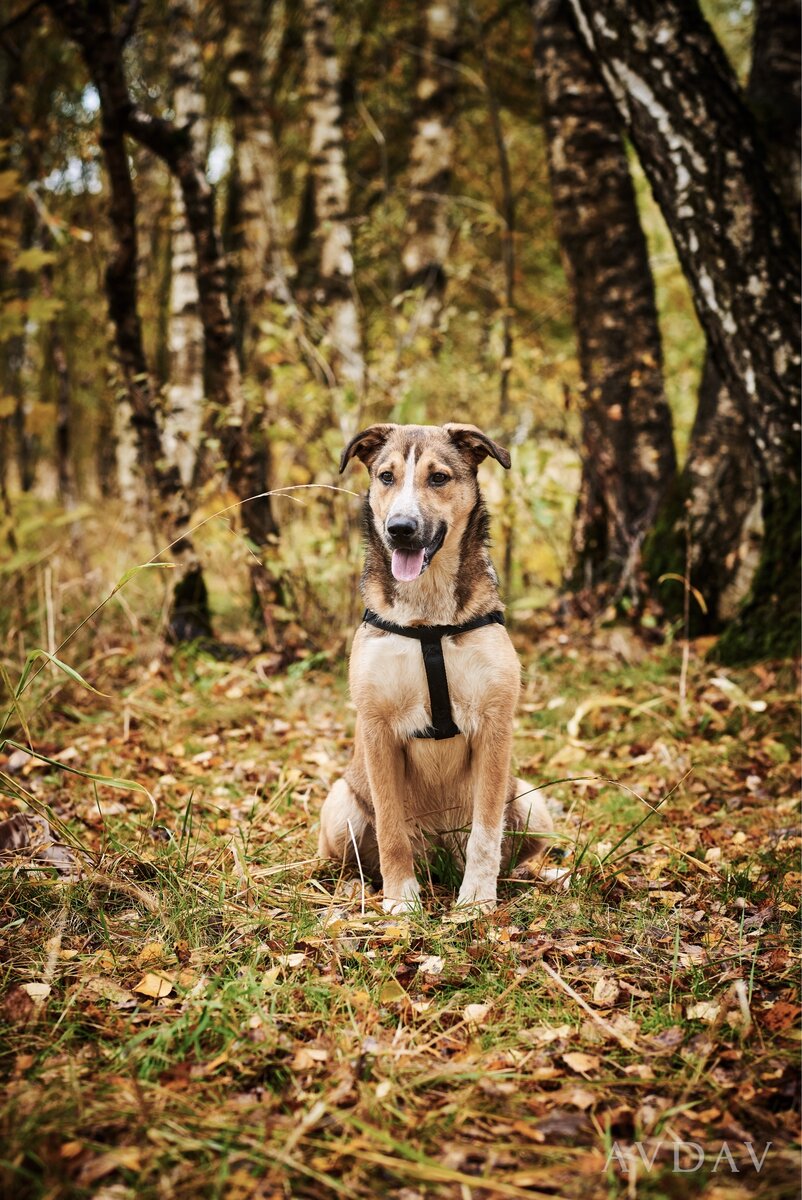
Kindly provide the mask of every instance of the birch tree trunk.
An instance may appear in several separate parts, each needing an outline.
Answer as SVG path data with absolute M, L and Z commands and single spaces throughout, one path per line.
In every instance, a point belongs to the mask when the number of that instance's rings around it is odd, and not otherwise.
M 196 260 L 200 315 L 203 327 L 207 379 L 215 423 L 234 492 L 242 500 L 240 512 L 246 534 L 261 553 L 267 552 L 277 535 L 260 446 L 265 434 L 265 415 L 261 406 L 246 407 L 226 286 L 226 270 L 215 215 L 214 196 L 202 166 L 195 155 L 187 130 L 137 109 L 128 91 L 123 68 L 121 39 L 114 34 L 109 0 L 93 0 L 91 21 L 77 0 L 50 0 L 79 46 L 110 118 L 165 162 L 174 178 L 179 182 L 187 221 L 193 237 Z M 272 611 L 274 592 L 272 581 L 259 558 L 253 559 L 251 577 L 268 642 L 275 647 L 276 635 Z
M 351 231 L 348 218 L 350 198 L 342 124 L 340 67 L 334 44 L 333 0 L 304 0 L 305 26 L 305 78 L 310 125 L 310 145 L 312 180 L 314 188 L 315 236 L 318 252 L 318 286 L 314 295 L 327 316 L 323 346 L 328 350 L 330 366 L 335 382 L 348 388 L 358 397 L 364 388 L 365 372 L 360 323 L 355 294 Z M 350 424 L 341 413 L 344 424 Z
M 154 506 L 157 527 L 169 543 L 177 574 L 168 626 L 168 638 L 177 642 L 212 637 L 207 592 L 201 566 L 188 532 L 191 512 L 177 465 L 166 458 L 158 421 L 158 401 L 144 352 L 138 308 L 136 203 L 124 133 L 124 110 L 118 93 L 120 79 L 99 69 L 100 61 L 119 59 L 122 49 L 112 30 L 109 9 L 97 7 L 90 18 L 78 4 L 54 3 L 52 8 L 78 43 L 100 96 L 101 131 L 100 141 L 109 183 L 109 214 L 116 241 L 114 255 L 105 272 L 105 286 L 116 340 L 117 352 L 138 453 L 138 461 Z
M 203 331 L 198 313 L 199 303 L 196 260 L 192 233 L 188 226 L 179 184 L 173 178 L 171 189 L 172 218 L 171 231 L 171 271 L 167 338 L 169 361 L 169 373 L 163 429 L 164 450 L 170 460 L 177 464 L 185 488 L 192 487 L 201 440 L 204 416 L 204 354 Z M 196 33 L 200 15 L 198 0 L 172 0 L 170 8 L 170 66 L 173 83 L 173 106 L 176 124 L 186 128 L 192 151 L 199 163 L 205 163 L 208 143 L 208 126 L 203 85 L 203 68 Z
M 455 142 L 456 83 L 455 64 L 458 52 L 459 0 L 431 0 L 425 12 L 425 34 L 415 97 L 414 127 L 410 158 L 409 185 L 410 192 L 402 254 L 402 290 L 415 292 L 416 305 L 405 340 L 409 341 L 417 330 L 437 328 L 442 309 L 446 284 L 446 263 L 450 242 L 447 218 L 447 198 L 453 166 Z
M 583 38 L 599 62 L 611 94 L 625 122 L 673 238 L 720 376 L 744 415 L 761 489 L 765 541 L 749 601 L 720 641 L 716 652 L 727 661 L 793 653 L 799 647 L 800 465 L 799 247 L 767 172 L 755 126 L 724 55 L 695 3 L 682 0 L 570 0 Z
M 688 501 L 687 519 L 691 524 L 690 555 L 693 580 L 703 589 L 708 609 L 707 619 L 695 618 L 701 628 L 718 628 L 733 617 L 747 593 L 759 562 L 762 531 L 758 477 L 752 457 L 745 416 L 722 381 L 711 352 L 707 352 L 700 390 L 699 404 L 679 491 Z M 800 170 L 800 9 L 796 0 L 760 0 L 756 6 L 752 58 L 747 97 L 763 141 L 770 175 L 792 227 L 799 236 Z
M 567 0 L 536 0 L 534 5 L 536 70 L 546 121 L 553 200 L 558 236 L 572 292 L 583 387 L 582 476 L 572 532 L 573 567 L 570 582 L 575 589 L 610 585 L 619 597 L 627 589 L 635 600 L 639 598 L 641 545 L 676 473 L 670 411 L 665 398 L 662 373 L 662 352 L 651 271 L 623 141 L 620 119 L 596 67 L 576 33 Z

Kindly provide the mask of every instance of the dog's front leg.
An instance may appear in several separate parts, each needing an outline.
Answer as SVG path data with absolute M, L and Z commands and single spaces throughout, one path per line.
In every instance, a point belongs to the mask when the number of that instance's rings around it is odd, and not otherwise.
M 375 816 L 375 827 L 383 886 L 383 907 L 386 912 L 399 914 L 411 911 L 419 905 L 420 889 L 414 873 L 413 850 L 406 819 L 405 802 L 405 761 L 402 747 L 386 726 L 376 723 L 365 729 L 364 743 L 366 764 Z
M 457 906 L 474 906 L 488 912 L 496 906 L 497 884 L 500 868 L 505 809 L 508 797 L 512 740 L 511 734 L 482 737 L 474 747 L 473 753 L 474 775 L 472 823 L 465 854 L 465 871 L 457 902 Z

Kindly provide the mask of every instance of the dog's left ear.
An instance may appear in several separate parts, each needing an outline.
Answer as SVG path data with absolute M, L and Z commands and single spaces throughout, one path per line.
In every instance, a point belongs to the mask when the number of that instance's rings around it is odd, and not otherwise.
M 342 474 L 351 458 L 355 456 L 369 468 L 377 455 L 395 428 L 395 424 L 377 424 L 366 429 L 355 435 L 345 448 L 341 456 L 338 473 Z
M 487 457 L 491 456 L 506 469 L 511 469 L 511 460 L 509 452 L 473 425 L 467 424 L 448 423 L 442 426 L 458 449 L 469 457 L 476 467 Z

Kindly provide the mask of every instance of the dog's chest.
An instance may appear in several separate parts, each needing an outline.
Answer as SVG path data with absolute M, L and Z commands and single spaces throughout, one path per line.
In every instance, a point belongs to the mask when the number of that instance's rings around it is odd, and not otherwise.
M 392 634 L 363 636 L 357 652 L 352 655 L 351 674 L 352 695 L 360 713 L 389 727 L 399 739 L 408 740 L 431 723 L 431 704 L 421 645 L 418 641 Z M 443 639 L 442 645 L 452 716 L 461 733 L 469 739 L 478 733 L 484 717 L 498 690 L 510 687 L 509 677 L 493 648 L 497 640 L 490 631 L 480 631 L 478 635 Z M 513 686 L 517 692 L 517 678 Z

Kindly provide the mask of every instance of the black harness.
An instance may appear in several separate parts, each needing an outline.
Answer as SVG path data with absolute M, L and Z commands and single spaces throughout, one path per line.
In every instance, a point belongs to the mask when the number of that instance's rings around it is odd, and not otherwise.
M 441 740 L 453 738 L 461 733 L 453 719 L 442 645 L 442 638 L 455 636 L 492 624 L 505 625 L 503 613 L 498 610 L 480 616 L 459 625 L 401 626 L 385 620 L 367 608 L 362 621 L 383 631 L 420 641 L 429 692 L 431 715 L 431 723 L 426 729 L 413 733 L 414 738 Z

